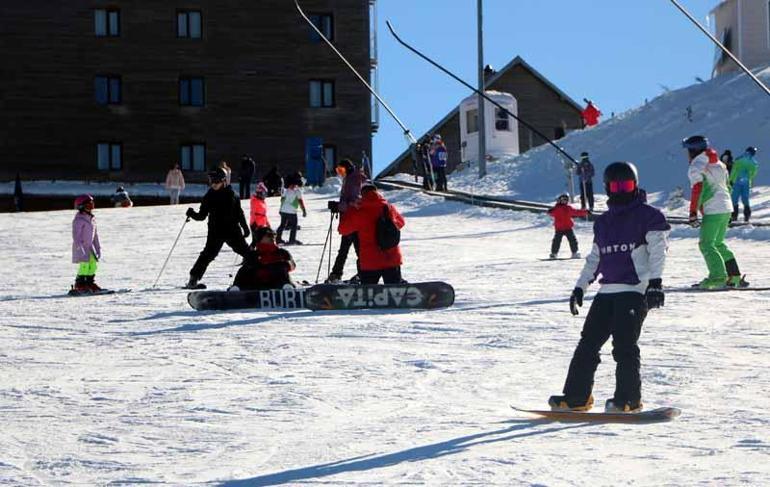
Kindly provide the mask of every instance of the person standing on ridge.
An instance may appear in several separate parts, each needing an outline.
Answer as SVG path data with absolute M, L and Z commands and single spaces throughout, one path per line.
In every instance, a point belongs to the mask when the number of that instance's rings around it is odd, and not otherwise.
M 581 337 L 572 357 L 562 395 L 551 396 L 548 402 L 553 410 L 587 411 L 591 409 L 594 401 L 592 393 L 595 373 L 600 360 L 600 351 L 605 342 L 612 336 L 613 356 L 616 366 L 614 395 L 605 402 L 605 411 L 630 413 L 642 410 L 640 364 L 640 350 L 637 344 L 648 309 L 663 307 L 665 297 L 662 285 L 662 276 L 667 248 L 667 238 L 670 227 L 662 213 L 655 208 L 644 203 L 642 194 L 638 186 L 638 173 L 635 166 L 628 162 L 613 162 L 604 171 L 604 184 L 608 199 L 608 211 L 597 217 L 594 226 L 594 242 L 570 298 L 570 312 L 576 316 L 588 286 L 599 277 L 600 286 L 588 312 L 581 333 Z
M 733 163 L 733 170 L 730 174 L 729 180 L 732 186 L 732 197 L 733 211 L 731 217 L 731 221 L 736 221 L 739 210 L 739 198 L 742 202 L 744 207 L 744 222 L 748 223 L 751 215 L 750 200 L 750 192 L 758 170 L 758 162 L 754 159 L 757 152 L 757 147 L 748 147 L 742 156 L 741 156 Z
M 695 286 L 704 289 L 718 289 L 726 287 L 744 287 L 749 286 L 741 274 L 735 257 L 724 241 L 733 208 L 727 181 L 727 170 L 724 164 L 719 161 L 716 150 L 709 147 L 709 139 L 700 135 L 694 135 L 683 140 L 682 145 L 687 150 L 689 162 L 688 177 L 691 187 L 691 195 L 689 215 L 689 222 L 694 227 L 700 227 L 699 246 L 710 274 Z M 703 216 L 698 222 L 699 209 Z
M 602 112 L 594 105 L 592 101 L 585 99 L 587 106 L 581 113 L 584 123 L 585 127 L 589 128 L 597 125 L 602 114 Z
M 447 183 L 446 172 L 448 157 L 448 152 L 440 134 L 435 134 L 433 137 L 433 141 L 429 152 L 430 160 L 435 179 L 435 189 L 438 191 L 447 191 Z
M 208 230 L 206 242 L 203 250 L 190 271 L 189 281 L 185 287 L 189 289 L 205 288 L 199 282 L 208 266 L 216 257 L 225 243 L 239 255 L 243 256 L 250 250 L 246 239 L 251 234 L 242 209 L 240 200 L 235 194 L 230 186 L 225 186 L 226 174 L 220 167 L 208 173 L 210 188 L 204 196 L 198 212 L 191 208 L 187 208 L 186 216 L 197 221 L 202 221 L 208 218 Z
M 581 208 L 593 212 L 594 208 L 594 193 L 592 181 L 595 173 L 594 167 L 589 158 L 588 152 L 582 152 L 580 161 L 577 167 L 577 173 L 579 177 L 581 197 Z

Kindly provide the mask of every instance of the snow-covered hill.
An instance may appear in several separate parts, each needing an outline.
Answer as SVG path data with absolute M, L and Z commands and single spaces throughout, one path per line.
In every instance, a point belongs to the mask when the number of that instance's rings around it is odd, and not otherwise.
M 543 407 L 548 395 L 559 392 L 584 318 L 570 316 L 566 303 L 581 261 L 543 262 L 553 230 L 546 216 L 484 209 L 403 191 L 387 193 L 408 219 L 403 235 L 404 277 L 410 280 L 442 279 L 454 284 L 458 298 L 454 307 L 435 311 L 319 312 L 196 312 L 187 305 L 184 291 L 169 288 L 182 283 L 204 242 L 205 223 L 189 222 L 157 291 L 144 290 L 153 282 L 183 221 L 185 206 L 95 210 L 104 251 L 97 279 L 103 286 L 135 288 L 130 294 L 81 298 L 60 297 L 75 276 L 70 259 L 70 225 L 74 211 L 0 214 L 0 240 L 4 267 L 0 282 L 0 480 L 3 485 L 396 485 L 768 485 L 770 481 L 767 358 L 770 354 L 770 293 L 668 294 L 665 308 L 651 312 L 641 334 L 643 393 L 648 406 L 670 404 L 683 408 L 683 416 L 671 423 L 635 426 L 548 423 L 514 412 L 508 406 Z M 307 245 L 289 248 L 298 262 L 297 279 L 314 280 L 329 221 L 325 195 L 313 194 L 299 236 Z M 703 277 L 706 269 L 697 250 L 697 231 L 687 228 L 676 230 L 664 279 L 667 285 L 683 285 Z M 754 284 L 770 284 L 770 251 L 765 230 L 730 231 L 730 244 Z M 229 285 L 235 256 L 226 249 L 209 268 L 204 280 L 215 289 Z M 613 393 L 614 362 L 606 346 L 594 391 L 599 402 Z M 590 225 L 578 221 L 576 231 L 585 252 L 590 241 Z M 277 223 L 277 200 L 270 199 L 270 219 Z
M 770 186 L 770 99 L 744 74 L 723 76 L 682 89 L 665 93 L 643 106 L 605 121 L 594 128 L 574 132 L 557 142 L 577 159 L 582 151 L 589 152 L 597 170 L 596 191 L 601 192 L 601 173 L 606 165 L 616 160 L 628 160 L 637 164 L 641 175 L 641 184 L 651 193 L 656 193 L 654 201 L 661 204 L 676 187 L 687 188 L 686 172 L 687 160 L 680 143 L 684 137 L 695 134 L 705 134 L 720 153 L 729 148 L 737 158 L 748 145 L 758 146 L 760 167 L 754 197 L 758 216 L 770 216 L 770 191 L 759 186 Z M 483 194 L 508 196 L 537 201 L 550 201 L 567 187 L 562 159 L 551 146 L 545 145 L 509 160 L 490 162 L 488 166 L 489 175 L 478 181 L 476 166 L 450 175 L 450 187 Z M 765 83 L 770 84 L 770 67 L 757 73 Z M 692 111 L 692 122 L 687 117 L 688 106 Z

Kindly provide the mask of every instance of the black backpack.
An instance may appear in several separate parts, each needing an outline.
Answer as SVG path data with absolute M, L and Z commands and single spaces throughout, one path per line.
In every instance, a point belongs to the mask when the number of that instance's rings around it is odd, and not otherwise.
M 400 239 L 400 231 L 390 216 L 390 206 L 386 204 L 380 216 L 378 217 L 376 225 L 376 240 L 379 248 L 383 251 L 391 249 L 399 245 Z

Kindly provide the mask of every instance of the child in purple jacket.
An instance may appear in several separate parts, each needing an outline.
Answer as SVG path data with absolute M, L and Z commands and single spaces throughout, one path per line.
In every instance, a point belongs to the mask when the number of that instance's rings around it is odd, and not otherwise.
M 97 262 L 101 255 L 101 250 L 95 220 L 92 212 L 95 206 L 93 197 L 89 195 L 81 195 L 75 199 L 75 207 L 78 211 L 72 222 L 72 262 L 79 265 L 75 284 L 70 292 L 72 294 L 87 294 L 101 291 L 100 287 L 94 282 L 97 266 Z

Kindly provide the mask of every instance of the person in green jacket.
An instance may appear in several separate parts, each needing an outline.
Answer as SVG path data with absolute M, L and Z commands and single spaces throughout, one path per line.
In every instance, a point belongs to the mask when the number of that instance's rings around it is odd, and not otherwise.
M 747 287 L 748 285 L 741 274 L 735 257 L 724 241 L 732 210 L 728 182 L 727 168 L 719 159 L 716 151 L 710 147 L 708 139 L 700 135 L 695 135 L 682 140 L 683 147 L 687 149 L 689 158 L 688 177 L 692 190 L 691 195 L 689 221 L 693 227 L 700 227 L 699 248 L 704 258 L 709 272 L 708 276 L 695 286 L 704 289 L 718 289 L 728 287 Z M 698 221 L 698 211 L 703 215 L 702 220 Z
M 751 210 L 749 201 L 751 188 L 758 169 L 758 164 L 754 157 L 757 152 L 757 147 L 748 147 L 742 156 L 737 159 L 733 164 L 733 168 L 729 180 L 732 187 L 732 197 L 733 211 L 731 217 L 731 221 L 736 221 L 739 210 L 739 197 L 742 202 L 744 207 L 744 221 L 748 224 L 751 214 Z

